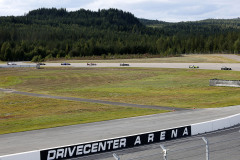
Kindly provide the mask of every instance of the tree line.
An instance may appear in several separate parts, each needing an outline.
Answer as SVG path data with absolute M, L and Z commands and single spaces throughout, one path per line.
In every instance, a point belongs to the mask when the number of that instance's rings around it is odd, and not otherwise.
M 240 19 L 226 20 L 209 20 L 194 22 L 189 22 L 171 23 L 138 19 L 131 13 L 116 9 L 100 10 L 96 12 L 82 9 L 73 12 L 69 12 L 64 9 L 48 8 L 42 8 L 34 10 L 23 16 L 16 16 L 0 17 L 0 60 L 7 61 L 20 61 L 24 60 L 41 61 L 57 58 L 68 58 L 92 56 L 115 55 L 114 54 L 122 55 L 127 54 L 147 54 L 157 55 L 162 57 L 167 56 L 174 56 L 187 53 L 240 53 L 240 32 L 239 28 L 240 24 Z

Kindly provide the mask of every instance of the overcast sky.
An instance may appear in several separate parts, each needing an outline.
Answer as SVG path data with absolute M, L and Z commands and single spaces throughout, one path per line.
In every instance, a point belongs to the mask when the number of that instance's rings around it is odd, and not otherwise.
M 189 21 L 200 20 L 210 18 L 222 18 L 226 19 L 231 18 L 236 18 L 240 17 L 240 0 L 0 0 L 0 16 L 8 16 L 12 15 L 17 16 L 23 15 L 31 10 L 42 8 L 53 8 L 51 7 L 60 8 L 65 8 L 69 11 L 73 11 L 81 9 L 81 8 L 96 11 L 99 9 L 104 9 L 115 8 L 119 9 L 133 13 L 136 17 L 140 18 L 153 19 L 161 20 L 170 22 Z

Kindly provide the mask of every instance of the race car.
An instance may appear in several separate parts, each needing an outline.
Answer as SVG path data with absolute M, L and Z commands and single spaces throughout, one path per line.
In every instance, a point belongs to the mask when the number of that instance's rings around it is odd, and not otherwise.
M 12 62 L 8 62 L 7 65 L 18 65 L 16 63 Z
M 63 62 L 65 63 L 61 63 L 61 65 L 72 65 L 69 63 L 67 63 Z
M 47 65 L 45 63 L 41 62 L 37 64 L 41 65 Z
M 98 64 L 94 63 L 87 63 L 87 66 L 96 66 Z
M 190 64 L 189 68 L 199 68 L 199 66 L 191 65 Z
M 220 69 L 222 70 L 233 70 L 230 68 L 225 66 Z
M 120 66 L 129 66 L 129 64 L 125 63 L 121 63 Z

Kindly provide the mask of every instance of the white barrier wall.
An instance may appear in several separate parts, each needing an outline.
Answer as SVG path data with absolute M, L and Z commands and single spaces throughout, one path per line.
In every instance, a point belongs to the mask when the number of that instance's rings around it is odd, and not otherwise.
M 240 114 L 238 114 L 224 118 L 219 119 L 205 122 L 201 123 L 193 124 L 190 126 L 188 126 L 191 131 L 191 135 L 195 135 L 208 132 L 215 131 L 221 129 L 222 129 L 236 125 L 240 124 Z M 0 160 L 41 160 L 40 156 L 40 152 L 43 152 L 39 150 L 39 151 L 26 152 L 17 154 L 8 155 L 4 156 L 0 156 Z M 176 132 L 177 133 L 176 129 L 170 129 L 171 135 Z M 153 133 L 148 133 L 148 137 L 149 139 L 149 135 L 153 135 Z M 165 136 L 165 132 L 167 131 L 161 131 L 164 133 L 164 138 Z M 143 135 L 139 135 L 136 137 L 145 136 Z M 185 130 L 184 128 L 183 135 L 185 134 Z M 93 142 L 91 142 L 95 144 L 97 143 Z M 132 135 L 131 137 L 133 137 Z
M 195 135 L 208 132 L 215 131 L 221 129 L 227 128 L 235 125 L 240 124 L 240 114 L 238 114 L 224 118 L 219 119 L 205 122 L 201 123 L 193 124 L 191 125 L 192 129 L 192 135 Z
M 230 116 L 231 117 L 230 124 L 232 126 L 240 124 L 240 114 L 236 115 Z
M 15 154 L 4 156 L 0 156 L 0 160 L 40 160 L 40 151 L 30 151 L 32 152 L 27 152 Z

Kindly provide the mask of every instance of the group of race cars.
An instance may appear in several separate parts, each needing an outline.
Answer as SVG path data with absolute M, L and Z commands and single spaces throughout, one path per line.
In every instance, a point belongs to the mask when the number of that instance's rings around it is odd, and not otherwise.
M 87 63 L 87 66 L 95 66 L 98 64 L 94 63 Z M 129 66 L 129 64 L 125 63 L 120 63 L 120 66 Z M 72 65 L 69 63 L 64 62 L 62 63 L 60 64 L 62 65 Z M 47 65 L 45 63 L 41 62 L 37 64 L 41 65 Z M 8 63 L 8 65 L 15 65 L 17 64 Z
M 231 70 L 233 69 L 225 66 L 224 66 L 220 68 L 222 69 L 220 70 Z M 189 68 L 199 68 L 199 66 L 191 65 L 189 65 Z
M 221 70 L 233 70 L 231 68 L 227 67 L 222 67 Z M 87 63 L 87 66 L 95 66 L 98 64 L 94 63 Z M 127 63 L 120 63 L 120 66 L 131 66 Z M 189 65 L 189 68 L 199 68 L 199 66 L 193 65 Z M 61 65 L 72 65 L 69 63 L 61 63 Z
M 232 68 L 224 66 L 220 68 L 222 69 L 220 70 L 232 70 Z M 198 67 L 200 66 L 193 65 L 189 65 L 189 68 L 196 69 L 200 68 Z M 95 66 L 98 64 L 94 63 L 87 63 L 87 66 Z M 130 66 L 130 64 L 126 63 L 120 63 L 120 66 Z M 7 65 L 18 65 L 16 63 L 12 62 L 7 62 Z M 62 65 L 72 65 L 69 63 L 64 62 L 62 63 L 60 64 Z M 37 64 L 41 65 L 47 65 L 45 63 L 41 62 Z

